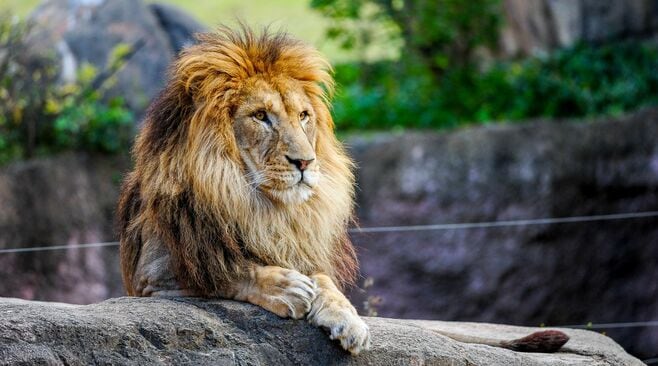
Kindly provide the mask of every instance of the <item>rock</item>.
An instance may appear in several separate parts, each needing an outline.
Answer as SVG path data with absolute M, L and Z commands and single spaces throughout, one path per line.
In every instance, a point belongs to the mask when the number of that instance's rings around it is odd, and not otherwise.
M 180 48 L 191 41 L 191 35 L 195 32 L 203 30 L 202 26 L 185 13 L 171 6 L 147 5 L 141 0 L 46 0 L 29 16 L 34 25 L 31 48 L 50 50 L 58 62 L 62 75 L 61 80 L 70 82 L 75 79 L 77 71 L 84 63 L 91 64 L 99 70 L 104 70 L 113 51 L 117 46 L 123 44 L 132 46 L 143 43 L 143 45 L 117 74 L 117 82 L 107 93 L 107 97 L 120 96 L 124 98 L 129 108 L 139 117 L 144 111 L 150 101 L 163 86 L 167 76 L 168 66 Z
M 358 213 L 361 227 L 480 222 L 654 211 L 658 203 L 658 110 L 648 110 L 625 118 L 578 123 L 541 121 L 520 125 L 499 125 L 465 129 L 454 132 L 389 134 L 348 140 L 358 164 Z M 353 240 L 358 247 L 362 276 L 375 280 L 365 295 L 356 290 L 352 296 L 359 305 L 369 296 L 380 296 L 384 301 L 376 307 L 379 314 L 387 317 L 479 321 L 529 325 L 557 325 L 658 320 L 658 217 L 628 220 L 431 231 L 354 234 Z M 603 329 L 631 353 L 642 358 L 655 357 L 658 327 Z
M 509 56 L 545 53 L 555 48 L 570 46 L 579 41 L 596 43 L 627 38 L 645 38 L 655 36 L 658 32 L 658 22 L 655 15 L 658 10 L 658 3 L 650 0 L 629 0 L 625 1 L 607 0 L 505 0 L 503 4 L 505 23 L 501 37 L 501 46 L 503 53 Z
M 80 244 L 110 241 L 113 237 L 112 220 L 118 194 L 118 186 L 123 173 L 130 165 L 128 157 L 103 157 L 77 153 L 16 163 L 0 169 L 0 248 L 17 248 Z M 41 252 L 0 254 L 0 293 L 4 296 L 83 303 L 95 302 L 124 294 L 120 279 L 118 255 L 116 247 L 71 249 Z
M 154 3 L 148 5 L 157 18 L 161 27 L 168 36 L 171 47 L 176 54 L 183 48 L 193 42 L 194 38 L 194 34 L 206 31 L 205 27 L 195 19 L 188 14 L 176 7 L 168 4 L 162 4 Z
M 610 339 L 594 332 L 566 329 L 571 339 L 561 352 L 553 354 L 527 354 L 481 345 L 461 343 L 435 333 L 439 331 L 499 338 L 516 338 L 537 329 L 487 324 L 409 321 L 377 318 L 366 318 L 372 333 L 372 350 L 355 357 L 348 355 L 322 331 L 304 321 L 284 320 L 253 305 L 229 301 L 182 298 L 161 299 L 145 298 L 119 298 L 92 305 L 79 306 L 57 303 L 32 302 L 14 299 L 0 299 L 0 312 L 3 320 L 0 324 L 0 357 L 2 365 L 42 364 L 46 365 L 109 364 L 278 365 L 523 365 L 643 365 L 640 361 L 628 355 Z

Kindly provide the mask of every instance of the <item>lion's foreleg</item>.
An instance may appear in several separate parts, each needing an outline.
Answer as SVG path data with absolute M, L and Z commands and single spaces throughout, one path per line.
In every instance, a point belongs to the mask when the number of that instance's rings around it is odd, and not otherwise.
M 308 277 L 296 271 L 276 266 L 264 266 L 252 265 L 249 269 L 247 277 L 236 284 L 235 295 L 231 297 L 236 300 L 248 302 L 259 306 L 281 317 L 299 319 L 304 318 L 311 308 L 311 304 L 316 295 L 315 283 Z
M 326 274 L 316 274 L 311 277 L 316 284 L 317 288 L 317 293 L 312 305 L 308 318 L 311 323 L 317 326 L 327 329 L 330 334 L 330 338 L 339 340 L 342 347 L 354 355 L 370 348 L 370 335 L 368 326 L 365 323 L 358 315 L 356 310 L 342 292 L 340 292 L 331 279 Z
M 175 276 L 170 264 L 170 256 L 164 245 L 161 241 L 154 239 L 145 240 L 140 253 L 140 257 L 134 272 L 130 277 L 133 281 L 127 285 L 129 294 L 135 296 L 163 296 L 167 297 L 182 296 L 193 296 L 198 295 L 193 291 L 183 287 Z

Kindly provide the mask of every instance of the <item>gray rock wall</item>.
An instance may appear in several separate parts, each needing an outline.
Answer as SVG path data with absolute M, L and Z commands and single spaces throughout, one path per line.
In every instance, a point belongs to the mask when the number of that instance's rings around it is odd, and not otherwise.
M 542 122 L 520 125 L 500 125 L 468 129 L 449 133 L 412 133 L 350 140 L 358 166 L 360 226 L 414 225 L 544 218 L 649 211 L 658 210 L 658 113 L 654 110 L 615 120 L 578 123 L 562 122 Z M 356 234 L 352 238 L 359 248 L 362 275 L 375 280 L 367 295 L 383 297 L 378 309 L 380 315 L 390 317 L 499 322 L 524 325 L 601 323 L 658 320 L 658 217 L 633 220 L 416 232 Z M 605 330 L 632 353 L 654 358 L 658 341 L 658 327 Z M 364 295 L 355 290 L 354 296 L 362 303 Z
M 0 248 L 19 248 L 104 242 L 114 239 L 112 221 L 122 175 L 130 165 L 128 158 L 92 156 L 84 154 L 66 154 L 61 156 L 18 163 L 0 169 Z M 123 294 L 119 268 L 117 247 L 70 249 L 30 253 L 0 253 L 0 295 L 29 299 L 84 303 L 96 302 Z

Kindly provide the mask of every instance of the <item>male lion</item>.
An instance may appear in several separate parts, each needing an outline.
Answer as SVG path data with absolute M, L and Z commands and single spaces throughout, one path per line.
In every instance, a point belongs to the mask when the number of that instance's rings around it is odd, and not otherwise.
M 173 66 L 170 78 L 164 90 L 150 107 L 134 147 L 135 168 L 125 179 L 117 212 L 123 280 L 128 294 L 135 296 L 192 296 L 217 297 L 250 302 L 281 316 L 299 319 L 307 317 L 311 323 L 329 330 L 332 339 L 338 339 L 344 349 L 356 354 L 370 347 L 369 329 L 339 289 L 353 281 L 356 273 L 356 256 L 346 231 L 353 209 L 354 183 L 352 163 L 333 134 L 333 124 L 327 104 L 333 85 L 329 64 L 317 51 L 283 34 L 256 34 L 244 26 L 239 33 L 223 27 L 216 33 L 199 35 L 198 44 L 185 49 Z
M 312 324 L 328 329 L 332 339 L 338 339 L 344 349 L 356 354 L 370 347 L 369 329 L 339 289 L 353 282 L 356 272 L 356 256 L 347 234 L 347 226 L 352 214 L 354 197 L 352 163 L 333 134 L 333 124 L 327 105 L 333 86 L 329 64 L 315 50 L 283 34 L 255 34 L 245 26 L 240 33 L 222 27 L 217 33 L 199 35 L 199 44 L 184 50 L 173 67 L 168 85 L 150 107 L 134 147 L 135 168 L 125 179 L 117 212 L 121 249 L 121 262 L 124 284 L 130 296 L 191 296 L 218 297 L 250 302 L 283 317 L 308 318 Z M 523 351 L 556 352 L 569 338 L 559 331 L 544 331 L 513 341 L 480 338 L 442 332 L 446 336 L 464 342 L 485 344 Z

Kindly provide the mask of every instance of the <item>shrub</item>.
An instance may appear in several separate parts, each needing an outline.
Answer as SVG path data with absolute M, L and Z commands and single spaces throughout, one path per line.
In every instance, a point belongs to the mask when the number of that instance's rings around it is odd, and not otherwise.
M 408 64 L 391 61 L 382 61 L 372 64 L 345 63 L 336 67 L 336 76 L 339 88 L 334 105 L 334 114 L 338 128 L 345 130 L 358 129 L 386 129 L 398 127 L 415 128 L 444 128 L 470 123 L 484 123 L 497 120 L 519 120 L 537 117 L 581 117 L 615 114 L 658 103 L 658 48 L 653 44 L 634 41 L 598 46 L 578 45 L 568 49 L 557 51 L 546 57 L 533 58 L 521 61 L 499 62 L 482 71 L 459 68 L 446 71 L 440 83 L 421 69 Z
M 123 44 L 117 47 L 108 61 L 108 68 L 100 72 L 88 64 L 81 67 L 75 84 L 65 85 L 57 81 L 57 67 L 52 54 L 35 54 L 26 41 L 32 26 L 6 14 L 0 18 L 0 164 L 13 160 L 70 149 L 106 152 L 117 152 L 127 147 L 132 137 L 133 116 L 120 98 L 106 100 L 103 96 L 105 90 L 113 81 L 113 76 L 137 49 Z
M 404 44 L 404 62 L 421 67 L 437 82 L 441 81 L 446 71 L 455 69 L 476 67 L 478 63 L 477 50 L 483 47 L 492 48 L 498 40 L 498 31 L 501 21 L 500 12 L 501 0 L 471 0 L 467 1 L 445 0 L 407 0 L 403 1 L 387 0 L 310 0 L 311 7 L 332 20 L 333 26 L 328 28 L 327 37 L 339 41 L 341 46 L 348 49 L 362 50 L 370 45 L 373 40 L 385 38 L 388 46 L 399 43 Z

